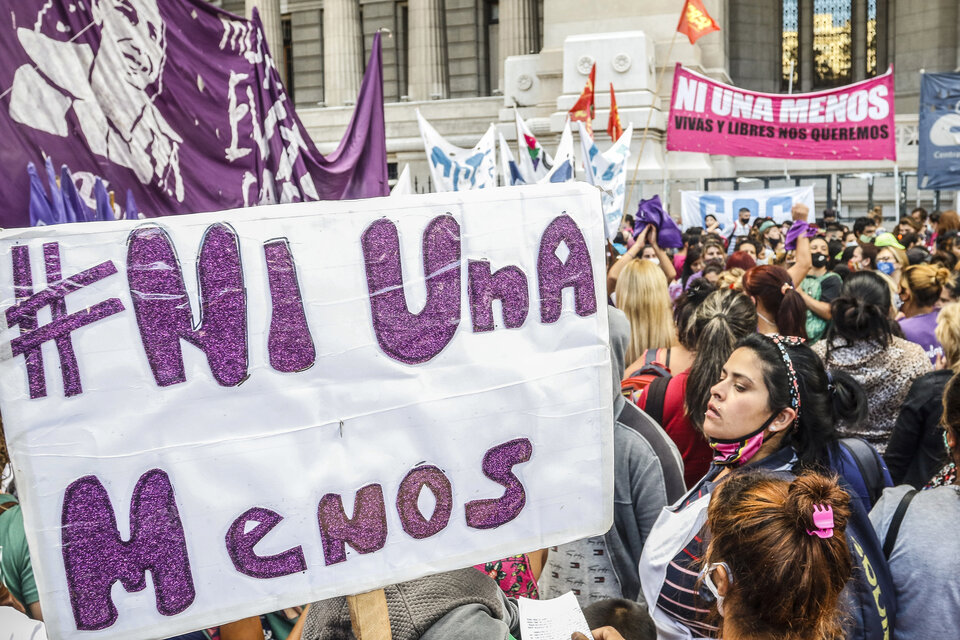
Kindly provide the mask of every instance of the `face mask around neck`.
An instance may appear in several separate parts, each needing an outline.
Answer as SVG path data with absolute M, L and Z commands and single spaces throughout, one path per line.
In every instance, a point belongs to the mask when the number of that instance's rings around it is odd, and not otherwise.
M 730 439 L 719 439 L 708 437 L 708 444 L 715 452 L 713 462 L 719 466 L 731 466 L 738 467 L 742 466 L 755 456 L 762 446 L 764 439 L 764 432 L 780 412 L 776 412 L 763 423 L 760 428 L 740 438 Z

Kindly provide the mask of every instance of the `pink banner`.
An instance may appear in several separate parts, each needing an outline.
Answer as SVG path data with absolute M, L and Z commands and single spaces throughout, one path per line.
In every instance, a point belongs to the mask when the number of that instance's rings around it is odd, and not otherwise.
M 805 94 L 771 94 L 752 92 L 720 83 L 683 68 L 678 62 L 675 72 L 667 137 L 667 149 L 721 155 L 812 160 L 896 160 L 893 67 L 881 76 L 835 89 Z

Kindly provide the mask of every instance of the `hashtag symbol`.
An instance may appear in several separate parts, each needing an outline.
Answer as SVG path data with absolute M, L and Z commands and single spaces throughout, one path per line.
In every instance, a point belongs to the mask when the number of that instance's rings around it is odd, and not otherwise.
M 117 273 L 115 265 L 109 260 L 65 279 L 62 278 L 58 242 L 43 244 L 43 250 L 47 287 L 39 292 L 34 292 L 29 250 L 28 246 L 16 246 L 12 248 L 14 291 L 17 303 L 6 311 L 7 327 L 19 326 L 21 335 L 10 342 L 11 356 L 25 355 L 30 398 L 46 397 L 46 385 L 41 345 L 49 341 L 55 342 L 59 358 L 65 396 L 82 394 L 80 374 L 72 344 L 71 333 L 80 328 L 124 310 L 122 302 L 114 297 L 74 313 L 67 313 L 66 295 Z M 52 319 L 50 323 L 41 326 L 38 322 L 37 312 L 45 306 L 50 306 Z

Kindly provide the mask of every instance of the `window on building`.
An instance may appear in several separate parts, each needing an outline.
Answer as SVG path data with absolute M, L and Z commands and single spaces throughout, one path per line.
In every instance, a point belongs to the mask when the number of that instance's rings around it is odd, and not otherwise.
M 501 71 L 499 63 L 499 0 L 485 0 L 484 5 L 484 34 L 486 46 L 487 61 L 486 95 L 492 95 L 499 87 L 499 75 Z
M 813 69 L 814 75 L 813 84 L 814 88 L 828 88 L 850 83 L 853 79 L 852 68 L 852 47 L 851 4 L 850 0 L 814 0 L 813 31 Z
M 782 0 L 782 65 L 781 88 L 788 91 L 792 79 L 794 92 L 801 84 L 814 89 L 824 89 L 851 83 L 855 78 L 854 60 L 858 59 L 865 64 L 865 77 L 875 76 L 883 63 L 878 57 L 878 43 L 885 30 L 878 20 L 878 4 L 888 0 L 815 0 L 804 2 L 800 0 Z M 865 2 L 866 20 L 864 24 L 857 24 L 853 11 L 854 2 Z M 854 52 L 855 32 L 865 33 L 866 51 Z M 811 63 L 812 78 L 802 78 L 803 60 Z M 812 12 L 812 15 L 801 15 L 802 11 Z M 801 26 L 808 30 L 801 33 Z
M 798 0 L 785 0 L 782 4 L 782 91 L 788 91 L 793 87 L 799 87 L 799 69 L 798 46 L 799 22 Z
M 870 77 L 878 75 L 878 55 L 877 0 L 869 0 L 867 7 L 867 23 L 866 27 L 867 39 L 867 76 Z
M 291 17 L 288 15 L 281 17 L 282 41 L 282 62 L 278 60 L 278 66 L 282 63 L 284 82 L 284 86 L 291 102 L 295 101 L 294 94 L 294 87 L 293 42 Z

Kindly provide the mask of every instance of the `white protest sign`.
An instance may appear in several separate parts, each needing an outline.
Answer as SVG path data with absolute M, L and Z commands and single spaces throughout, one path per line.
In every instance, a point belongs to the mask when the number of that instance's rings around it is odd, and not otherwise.
M 741 208 L 748 208 L 751 213 L 751 220 L 761 217 L 771 217 L 778 223 L 791 220 L 791 207 L 798 202 L 809 207 L 809 222 L 815 222 L 815 206 L 813 185 L 792 188 L 728 191 L 681 191 L 682 213 L 682 229 L 705 226 L 704 219 L 706 215 L 713 215 L 725 231 L 729 232 Z
M 574 183 L 340 202 L 301 203 L 152 220 L 73 224 L 0 233 L 0 295 L 7 320 L 0 371 L 0 406 L 24 509 L 25 525 L 48 631 L 51 638 L 160 638 L 334 596 L 353 593 L 605 532 L 613 520 L 612 400 L 600 197 L 593 187 Z

